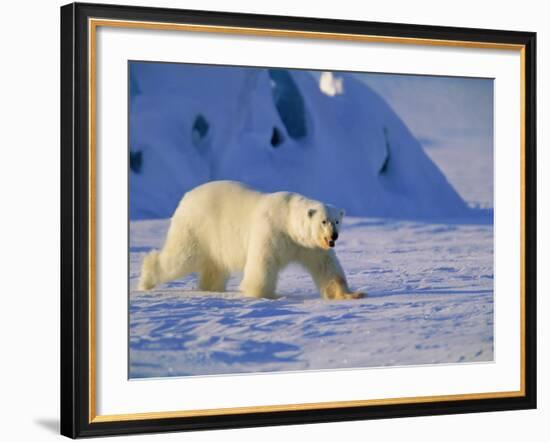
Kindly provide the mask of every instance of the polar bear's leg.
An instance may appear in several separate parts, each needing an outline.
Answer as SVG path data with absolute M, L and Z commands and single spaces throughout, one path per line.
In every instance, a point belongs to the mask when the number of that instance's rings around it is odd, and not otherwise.
M 221 292 L 225 292 L 226 283 L 230 275 L 217 267 L 214 263 L 210 262 L 206 262 L 201 265 L 201 269 L 199 271 L 199 281 L 198 288 L 202 291 Z
M 366 295 L 360 292 L 351 292 L 348 286 L 344 272 L 334 252 L 330 251 L 321 253 L 314 251 L 309 251 L 305 252 L 300 255 L 300 261 L 310 273 L 321 295 L 325 299 L 339 300 L 350 299 L 359 299 Z
M 138 285 L 138 290 L 143 291 L 149 290 L 153 288 L 158 282 L 158 258 L 159 252 L 155 250 L 147 254 L 144 258 L 142 263 L 140 277 Z
M 192 254 L 182 251 L 175 253 L 163 249 L 162 251 L 152 251 L 145 257 L 142 264 L 140 280 L 139 279 L 138 290 L 144 291 L 152 289 L 159 284 L 180 278 L 194 271 L 196 264 L 196 257 Z
M 243 279 L 240 285 L 240 289 L 245 295 L 260 298 L 270 298 L 274 299 L 278 297 L 275 292 L 276 289 L 278 270 L 266 264 L 252 263 L 249 259 L 245 268 Z
M 240 286 L 240 291 L 249 296 L 260 298 L 278 298 L 275 292 L 276 288 L 279 269 L 273 257 L 262 247 L 255 246 L 249 251 L 244 270 L 244 274 Z

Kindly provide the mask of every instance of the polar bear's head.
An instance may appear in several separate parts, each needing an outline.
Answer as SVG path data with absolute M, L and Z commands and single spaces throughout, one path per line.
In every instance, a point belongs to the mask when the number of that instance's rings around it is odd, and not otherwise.
M 339 235 L 341 224 L 345 211 L 328 204 L 317 203 L 308 208 L 307 212 L 309 236 L 315 246 L 327 250 L 334 247 Z

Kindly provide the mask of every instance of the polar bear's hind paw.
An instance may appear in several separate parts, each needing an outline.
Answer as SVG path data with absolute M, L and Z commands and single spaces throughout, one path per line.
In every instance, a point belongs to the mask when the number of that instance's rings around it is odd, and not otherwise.
M 158 251 L 153 251 L 147 254 L 143 260 L 140 279 L 138 285 L 138 290 L 142 291 L 146 291 L 154 288 L 157 283 L 158 263 Z

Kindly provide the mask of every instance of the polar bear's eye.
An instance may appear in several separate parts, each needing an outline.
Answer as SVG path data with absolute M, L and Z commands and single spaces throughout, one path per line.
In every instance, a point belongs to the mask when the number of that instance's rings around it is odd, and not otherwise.
M 336 224 L 339 224 L 339 221 L 336 221 Z
M 328 221 L 324 220 L 323 219 L 322 224 L 326 224 L 326 222 Z

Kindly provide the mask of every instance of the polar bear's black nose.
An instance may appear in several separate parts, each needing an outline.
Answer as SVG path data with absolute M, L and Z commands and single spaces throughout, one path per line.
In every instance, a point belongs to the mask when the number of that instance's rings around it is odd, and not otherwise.
M 336 240 L 338 239 L 338 234 L 337 232 L 333 232 L 332 237 L 331 235 L 331 239 L 335 241 Z

